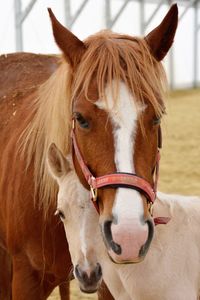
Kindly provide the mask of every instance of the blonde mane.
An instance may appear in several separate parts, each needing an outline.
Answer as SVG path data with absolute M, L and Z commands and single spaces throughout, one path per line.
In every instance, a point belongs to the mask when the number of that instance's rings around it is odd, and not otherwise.
M 134 95 L 137 102 L 141 102 L 148 101 L 153 107 L 157 116 L 161 116 L 164 109 L 163 98 L 163 94 L 166 80 L 162 65 L 155 60 L 152 56 L 145 40 L 128 36 L 116 34 L 109 31 L 103 31 L 85 40 L 86 50 L 79 65 L 74 74 L 69 66 L 63 61 L 54 74 L 43 84 L 40 87 L 32 108 L 33 117 L 23 133 L 21 139 L 22 152 L 27 159 L 27 167 L 34 159 L 34 172 L 35 190 L 39 198 L 39 204 L 44 206 L 45 213 L 49 206 L 55 199 L 57 188 L 54 182 L 49 175 L 47 168 L 46 159 L 48 147 L 53 142 L 66 154 L 70 152 L 70 135 L 72 111 L 71 111 L 73 100 L 81 94 L 85 95 L 86 99 L 95 101 L 90 98 L 90 85 L 95 82 L 95 86 L 99 97 L 105 98 L 105 89 L 107 84 L 113 87 L 113 95 L 117 102 L 118 89 L 118 85 L 122 79 Z M 113 78 L 117 84 L 113 85 Z
M 57 187 L 54 180 L 49 175 L 46 162 L 47 152 L 50 144 L 54 142 L 66 155 L 69 151 L 70 145 L 71 111 L 71 81 L 72 75 L 69 66 L 63 61 L 53 75 L 43 84 L 39 88 L 37 96 L 32 104 L 32 111 L 31 113 L 33 117 L 22 134 L 20 140 L 20 151 L 27 161 L 27 169 L 33 159 L 34 163 L 34 171 L 35 193 L 38 197 L 40 206 L 44 205 L 44 210 L 46 213 L 53 200 L 54 202 L 57 191 Z

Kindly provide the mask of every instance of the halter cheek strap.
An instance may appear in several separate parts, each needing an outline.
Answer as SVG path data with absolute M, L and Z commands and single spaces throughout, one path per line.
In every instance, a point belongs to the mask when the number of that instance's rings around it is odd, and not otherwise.
M 120 187 L 129 188 L 137 190 L 144 195 L 148 199 L 150 213 L 152 214 L 152 206 L 156 198 L 157 185 L 159 174 L 159 169 L 160 153 L 158 148 L 155 170 L 154 172 L 155 178 L 153 187 L 143 178 L 131 173 L 115 173 L 102 176 L 98 177 L 94 177 L 93 175 L 87 166 L 85 162 L 78 146 L 75 134 L 74 121 L 73 119 L 73 124 L 71 133 L 72 143 L 74 149 L 74 153 L 76 157 L 81 169 L 86 181 L 90 187 L 91 199 L 98 213 L 99 213 L 99 208 L 97 204 L 97 193 L 98 189 L 103 188 L 116 188 Z M 154 221 L 155 225 L 160 224 L 166 224 L 169 220 L 169 218 L 155 218 Z M 159 141 L 159 147 L 160 146 L 162 141 Z M 160 132 L 159 134 L 159 140 L 160 140 Z

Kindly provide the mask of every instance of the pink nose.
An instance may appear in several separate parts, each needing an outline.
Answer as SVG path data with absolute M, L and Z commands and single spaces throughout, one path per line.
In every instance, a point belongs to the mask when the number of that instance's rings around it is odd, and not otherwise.
M 108 248 L 108 252 L 113 261 L 117 263 L 134 262 L 138 262 L 142 260 L 146 253 L 148 249 L 153 236 L 153 226 L 152 221 L 148 220 L 149 221 L 143 222 L 138 221 L 131 219 L 133 220 L 126 220 L 117 224 L 115 224 L 111 221 L 104 228 L 104 235 Z

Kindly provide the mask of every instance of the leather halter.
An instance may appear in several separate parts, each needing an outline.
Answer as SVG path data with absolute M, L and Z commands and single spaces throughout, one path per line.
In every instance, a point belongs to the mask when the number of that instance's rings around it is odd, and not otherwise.
M 157 186 L 159 175 L 159 170 L 160 152 L 159 150 L 162 146 L 162 141 L 161 130 L 160 125 L 158 131 L 158 148 L 155 168 L 154 171 L 154 182 L 153 187 L 143 178 L 135 174 L 119 172 L 101 176 L 97 177 L 93 176 L 93 175 L 86 164 L 79 148 L 77 142 L 75 134 L 75 120 L 73 119 L 71 134 L 73 150 L 78 162 L 84 176 L 90 188 L 91 195 L 91 199 L 98 213 L 99 213 L 99 208 L 97 202 L 97 195 L 98 189 L 103 188 L 116 188 L 120 187 L 129 188 L 137 190 L 145 196 L 148 202 L 150 214 L 152 215 L 152 206 L 156 198 Z M 169 219 L 164 217 L 154 218 L 155 225 L 160 224 L 164 224 L 168 223 Z

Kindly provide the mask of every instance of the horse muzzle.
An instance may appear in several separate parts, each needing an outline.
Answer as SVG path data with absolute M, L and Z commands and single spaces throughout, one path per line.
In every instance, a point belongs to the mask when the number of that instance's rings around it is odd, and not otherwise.
M 98 289 L 101 283 L 102 279 L 102 269 L 99 263 L 98 263 L 94 266 L 89 268 L 89 266 L 87 269 L 78 264 L 78 265 L 75 266 L 74 273 L 75 277 L 77 278 L 79 282 L 79 286 L 82 292 L 87 293 L 95 293 Z
M 130 263 L 137 263 L 143 260 L 146 254 L 147 253 L 153 237 L 154 228 L 153 221 L 149 219 L 149 220 L 141 222 L 135 222 L 135 220 L 126 220 L 118 223 L 114 220 L 109 220 L 104 222 L 101 226 L 103 238 L 108 251 L 108 253 L 112 261 L 119 264 Z

